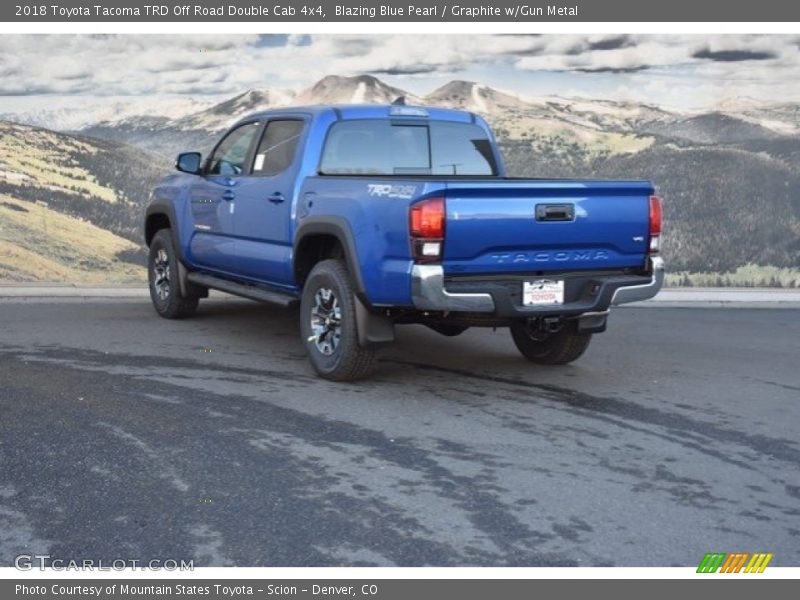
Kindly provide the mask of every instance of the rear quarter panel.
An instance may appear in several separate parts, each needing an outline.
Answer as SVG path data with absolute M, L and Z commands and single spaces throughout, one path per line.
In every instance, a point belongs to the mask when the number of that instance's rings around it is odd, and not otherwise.
M 408 230 L 408 208 L 413 201 L 442 192 L 441 184 L 397 178 L 358 178 L 317 176 L 307 178 L 303 185 L 297 220 L 298 227 L 305 221 L 328 216 L 340 216 L 347 223 L 353 236 L 357 254 L 356 260 L 360 268 L 367 297 L 373 305 L 398 306 L 411 306 L 411 275 L 412 262 Z

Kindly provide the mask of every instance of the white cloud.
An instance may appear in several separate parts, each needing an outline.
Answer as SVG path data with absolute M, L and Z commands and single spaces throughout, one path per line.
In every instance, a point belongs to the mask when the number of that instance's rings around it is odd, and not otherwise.
M 391 77 L 396 85 L 408 84 L 420 89 L 420 80 L 433 82 L 446 78 L 479 78 L 486 83 L 514 81 L 515 89 L 551 93 L 564 93 L 558 89 L 540 89 L 546 73 L 566 73 L 569 86 L 605 97 L 618 97 L 623 93 L 644 101 L 652 90 L 684 89 L 700 101 L 698 89 L 712 95 L 735 93 L 768 98 L 778 89 L 787 99 L 800 100 L 800 50 L 796 36 L 606 35 L 555 35 L 533 36 L 502 35 L 376 36 L 342 35 L 296 35 L 265 37 L 254 35 L 21 35 L 0 37 L 0 95 L 69 94 L 98 95 L 232 95 L 249 88 L 301 88 L 328 74 L 349 75 L 369 73 Z

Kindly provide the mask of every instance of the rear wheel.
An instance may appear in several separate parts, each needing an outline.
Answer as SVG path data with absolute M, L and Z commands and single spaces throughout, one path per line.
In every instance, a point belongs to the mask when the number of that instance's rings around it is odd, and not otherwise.
M 336 381 L 350 381 L 364 378 L 373 371 L 375 362 L 375 351 L 359 345 L 356 317 L 355 297 L 348 270 L 343 260 L 330 258 L 315 265 L 304 284 L 301 306 L 301 334 L 313 368 L 321 377 Z
M 579 358 L 586 350 L 591 340 L 592 334 L 579 332 L 577 328 L 577 322 L 569 322 L 560 330 L 556 332 L 540 332 L 532 329 L 527 322 L 514 323 L 510 328 L 513 341 L 522 355 L 529 360 L 535 363 L 547 365 L 557 365 L 570 363 Z
M 181 293 L 179 277 L 178 259 L 173 243 L 170 229 L 160 229 L 151 241 L 148 262 L 148 270 L 150 294 L 153 305 L 157 313 L 162 317 L 172 319 L 189 317 L 196 311 L 198 304 L 198 297 L 184 297 Z

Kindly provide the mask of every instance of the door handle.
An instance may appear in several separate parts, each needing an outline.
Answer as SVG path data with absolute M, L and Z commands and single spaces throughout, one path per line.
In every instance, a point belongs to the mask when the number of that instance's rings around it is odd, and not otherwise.
M 274 204 L 278 204 L 283 203 L 285 199 L 282 193 L 278 192 L 277 192 L 267 198 L 269 201 Z
M 227 190 L 222 194 L 222 198 L 227 201 L 231 201 L 235 199 L 235 193 L 231 190 Z

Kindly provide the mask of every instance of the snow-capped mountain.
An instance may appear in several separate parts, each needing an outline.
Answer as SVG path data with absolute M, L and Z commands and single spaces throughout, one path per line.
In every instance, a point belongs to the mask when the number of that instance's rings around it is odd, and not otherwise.
M 209 107 L 204 110 L 190 114 L 176 121 L 176 126 L 181 129 L 188 130 L 201 130 L 214 131 L 226 128 L 241 117 L 251 113 L 291 103 L 294 95 L 290 92 L 286 92 L 263 89 L 261 90 L 249 90 L 239 95 Z
M 227 128 L 244 115 L 289 103 L 292 97 L 291 93 L 271 90 L 249 90 L 241 94 L 177 118 L 163 115 L 133 116 L 113 121 L 103 121 L 84 127 L 80 132 L 94 137 L 141 146 L 149 151 L 167 155 L 172 155 L 182 149 L 208 150 L 213 143 L 218 132 Z
M 391 103 L 401 96 L 405 97 L 408 104 L 421 104 L 421 99 L 413 94 L 387 84 L 373 76 L 365 75 L 346 77 L 331 75 L 322 79 L 309 88 L 299 93 L 292 103 L 299 105 L 381 103 Z
M 452 107 L 486 114 L 490 114 L 502 110 L 515 109 L 519 110 L 529 108 L 529 104 L 516 96 L 490 87 L 485 85 L 469 81 L 454 80 L 442 86 L 426 96 L 424 102 L 432 105 Z
M 484 116 L 503 139 L 529 141 L 541 150 L 557 147 L 580 147 L 587 156 L 638 152 L 652 143 L 654 137 L 673 137 L 699 143 L 769 137 L 772 132 L 780 136 L 793 132 L 800 123 L 800 107 L 793 105 L 753 108 L 752 102 L 734 101 L 727 103 L 725 112 L 673 111 L 649 104 L 586 98 L 569 98 L 557 96 L 524 96 L 476 82 L 457 80 L 448 83 L 423 96 L 387 84 L 374 76 L 366 75 L 348 77 L 330 75 L 298 93 L 269 89 L 250 90 L 179 116 L 170 106 L 171 112 L 150 111 L 145 115 L 119 116 L 80 128 L 87 135 L 133 144 L 168 156 L 185 149 L 208 150 L 219 133 L 245 114 L 277 106 L 293 105 L 369 103 L 390 103 L 403 96 L 408 104 L 440 106 L 470 110 Z
M 125 141 L 129 138 L 143 139 L 146 132 L 218 132 L 245 114 L 281 105 L 373 103 L 390 103 L 403 95 L 407 103 L 458 108 L 479 113 L 513 136 L 528 131 L 551 132 L 569 130 L 579 138 L 594 139 L 599 133 L 634 134 L 668 132 L 671 123 L 679 123 L 708 114 L 718 114 L 783 135 L 800 132 L 800 105 L 789 103 L 766 106 L 751 98 L 738 97 L 722 100 L 708 110 L 678 111 L 650 104 L 575 97 L 518 95 L 512 91 L 500 90 L 477 82 L 454 80 L 423 96 L 390 85 L 371 75 L 345 76 L 330 75 L 299 92 L 273 89 L 253 89 L 229 98 L 143 97 L 102 97 L 82 99 L 77 103 L 75 97 L 38 97 L 15 99 L 4 98 L 0 104 L 0 119 L 35 125 L 58 131 L 83 131 L 90 134 Z
M 789 135 L 796 135 L 800 130 L 800 104 L 794 103 L 783 103 L 766 106 L 760 105 L 753 105 L 741 108 L 735 112 L 726 111 L 726 113 L 766 128 L 780 134 Z
M 0 104 L 0 119 L 41 127 L 56 131 L 77 131 L 101 122 L 118 123 L 133 118 L 140 119 L 147 115 L 154 115 L 172 118 L 180 118 L 202 110 L 214 104 L 214 100 L 180 96 L 160 97 L 99 97 L 83 98 L 72 96 L 61 97 L 55 96 L 42 96 L 40 97 L 21 97 L 17 99 L 4 98 Z

